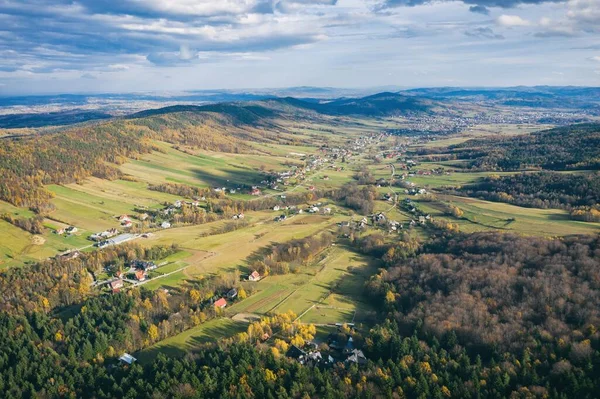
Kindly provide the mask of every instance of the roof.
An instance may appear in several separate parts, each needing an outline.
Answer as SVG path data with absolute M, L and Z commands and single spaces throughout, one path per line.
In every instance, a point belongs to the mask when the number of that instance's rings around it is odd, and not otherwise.
M 125 353 L 118 359 L 121 361 L 128 364 L 131 364 L 137 360 L 136 358 L 135 358 L 131 355 L 127 353 Z
M 306 353 L 295 345 L 292 345 L 288 350 L 286 353 L 286 356 L 294 358 L 299 358 L 306 355 Z
M 217 307 L 219 307 L 221 308 L 226 306 L 227 304 L 227 300 L 226 302 L 225 298 L 220 298 L 213 304 Z
M 110 282 L 110 284 L 113 289 L 122 287 L 123 285 L 123 281 L 122 279 L 118 279 Z
M 259 275 L 258 271 L 254 271 L 250 274 L 250 278 L 251 277 L 255 279 L 260 277 L 260 273 Z

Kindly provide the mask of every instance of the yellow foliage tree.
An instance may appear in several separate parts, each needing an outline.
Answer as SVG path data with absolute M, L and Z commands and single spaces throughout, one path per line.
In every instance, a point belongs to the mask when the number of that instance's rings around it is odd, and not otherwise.
M 265 380 L 268 382 L 274 382 L 276 379 L 277 378 L 275 373 L 269 369 L 267 367 L 265 370 Z
M 159 332 L 157 326 L 153 324 L 149 327 L 148 331 L 148 335 L 151 341 L 155 341 L 158 340 L 159 336 Z
M 189 291 L 189 293 L 190 299 L 194 302 L 199 302 L 202 297 L 201 293 L 197 290 L 193 289 Z

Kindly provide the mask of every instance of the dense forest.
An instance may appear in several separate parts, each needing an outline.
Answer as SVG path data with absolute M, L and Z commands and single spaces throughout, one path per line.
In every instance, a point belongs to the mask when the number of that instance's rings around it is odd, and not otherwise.
M 450 147 L 453 159 L 468 159 L 470 168 L 481 170 L 503 170 L 507 171 L 531 168 L 541 168 L 549 170 L 557 170 L 600 169 L 600 124 L 582 124 L 562 127 L 530 134 L 507 137 L 475 139 Z
M 592 206 L 600 202 L 600 173 L 578 174 L 572 173 L 568 174 L 549 172 L 540 172 L 538 173 L 524 173 L 511 176 L 492 176 L 484 178 L 479 182 L 463 186 L 457 192 L 463 195 L 473 196 L 493 201 L 505 202 L 525 207 L 570 209 L 574 207 L 585 206 Z
M 381 322 L 372 328 L 349 332 L 368 359 L 366 364 L 337 363 L 312 367 L 286 357 L 282 351 L 292 343 L 300 345 L 315 334 L 309 326 L 293 328 L 291 316 L 249 325 L 248 332 L 210 344 L 181 357 L 168 358 L 161 354 L 151 362 L 124 367 L 115 364 L 122 351 L 132 351 L 219 315 L 209 301 L 239 282 L 239 274 L 217 276 L 171 292 L 133 289 L 107 296 L 81 295 L 67 299 L 50 294 L 61 281 L 75 280 L 115 259 L 160 258 L 174 250 L 166 246 L 144 250 L 134 246 L 89 254 L 85 258 L 8 270 L 1 273 L 3 311 L 0 317 L 0 392 L 3 397 L 178 398 L 224 397 L 229 398 L 312 398 L 383 397 L 406 398 L 484 397 L 595 398 L 600 384 L 600 293 L 600 238 L 588 236 L 548 239 L 489 233 L 443 233 L 431 242 L 422 243 L 408 232 L 396 244 L 377 234 L 355 238 L 356 248 L 383 258 L 386 266 L 366 284 L 365 291 L 379 311 Z M 282 260 L 295 261 L 312 244 L 296 242 L 273 247 L 272 253 Z M 253 337 L 284 330 L 272 347 Z M 72 293 L 78 287 L 67 284 L 57 291 Z M 326 237 L 313 244 L 320 248 Z
M 426 244 L 418 256 L 404 260 L 373 277 L 369 284 L 369 291 L 384 301 L 394 311 L 399 322 L 406 324 L 409 331 L 422 319 L 424 329 L 440 337 L 450 330 L 455 331 L 460 339 L 469 343 L 482 354 L 495 348 L 513 351 L 536 350 L 540 340 L 575 345 L 581 342 L 589 331 L 593 331 L 600 321 L 600 236 L 571 237 L 562 239 L 546 239 L 495 233 L 476 233 L 469 235 L 450 235 Z

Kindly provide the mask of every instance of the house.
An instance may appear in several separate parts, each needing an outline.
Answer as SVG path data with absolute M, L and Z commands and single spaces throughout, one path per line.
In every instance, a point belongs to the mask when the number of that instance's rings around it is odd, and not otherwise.
M 347 341 L 346 345 L 343 350 L 344 354 L 351 354 L 354 350 L 353 337 L 350 336 Z
M 170 222 L 164 221 L 163 223 L 162 221 L 161 228 L 166 229 L 171 227 L 171 226 Z
M 154 262 L 148 261 L 138 260 L 134 260 L 130 262 L 130 266 L 138 270 L 148 271 L 149 270 L 153 270 L 157 268 L 156 264 Z
M 280 206 L 274 206 L 273 209 L 275 211 L 279 211 L 280 210 Z
M 326 208 L 325 207 L 323 211 L 324 213 L 325 214 L 331 214 L 331 208 L 327 207 Z
M 254 271 L 249 275 L 248 280 L 251 281 L 259 281 L 261 278 L 260 273 L 259 275 L 258 271 Z
M 122 215 L 118 218 L 119 222 L 124 223 L 124 222 L 131 221 L 131 219 L 127 216 L 129 215 L 124 214 Z
M 143 270 L 136 270 L 135 275 L 135 279 L 138 281 L 145 281 L 146 279 L 146 272 Z
M 113 292 L 118 292 L 124 286 L 124 282 L 122 279 L 118 279 L 110 282 L 111 290 L 112 288 Z
M 175 201 L 173 205 L 174 205 L 175 208 L 181 208 L 182 204 L 182 201 L 180 200 L 176 200 L 178 201 Z
M 304 358 L 306 356 L 306 352 L 294 345 L 291 345 L 287 352 L 286 351 L 286 356 L 292 358 L 300 360 Z
M 119 359 L 119 361 L 123 364 L 131 365 L 132 364 L 138 360 L 131 355 L 127 353 L 124 353 Z
M 104 231 L 106 232 L 101 233 L 102 236 L 108 238 L 112 237 L 120 233 L 119 232 L 116 228 L 111 228 L 111 229 Z
M 261 191 L 257 188 L 253 188 L 251 191 L 251 195 L 256 196 L 257 196 L 261 195 Z
M 229 299 L 233 299 L 237 297 L 238 293 L 237 289 L 236 288 L 232 288 L 231 290 L 227 292 L 227 296 Z
M 66 260 L 70 260 L 78 258 L 81 254 L 81 252 L 77 250 L 72 250 L 74 251 L 71 251 L 62 255 L 62 259 Z
M 386 218 L 384 214 L 383 213 L 379 213 L 373 217 L 373 221 L 377 223 L 384 223 L 386 220 Z
M 61 229 L 56 230 L 55 233 L 59 235 L 61 235 L 65 234 L 65 230 L 61 228 Z
M 315 188 L 312 184 L 311 186 L 309 186 L 308 190 L 313 191 L 315 190 Z
M 360 365 L 366 364 L 367 363 L 367 359 L 362 351 L 363 350 L 354 349 L 351 354 L 346 360 L 346 362 L 350 363 L 354 363 Z
M 215 307 L 218 308 L 222 309 L 226 307 L 227 305 L 227 300 L 226 302 L 225 298 L 219 298 L 214 304 Z
M 124 228 L 131 228 L 133 226 L 133 222 L 130 220 L 123 222 L 122 225 Z
M 139 220 L 144 221 L 148 219 L 149 217 L 150 216 L 146 213 L 144 213 L 139 216 Z
M 66 233 L 73 234 L 77 232 L 78 230 L 77 228 L 73 226 L 70 226 L 65 229 L 65 231 Z
M 317 213 L 319 212 L 319 208 L 315 206 L 314 206 L 310 208 L 309 211 L 311 213 Z

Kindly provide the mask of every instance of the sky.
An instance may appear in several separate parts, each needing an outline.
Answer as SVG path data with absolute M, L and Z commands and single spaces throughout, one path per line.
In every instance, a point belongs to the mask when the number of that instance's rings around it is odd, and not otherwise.
M 392 86 L 408 87 L 459 86 L 566 85 L 600 86 L 600 0 L 464 0 L 460 1 L 394 0 L 0 0 L 0 95 L 62 93 L 132 92 L 267 88 L 310 86 L 357 88 Z

